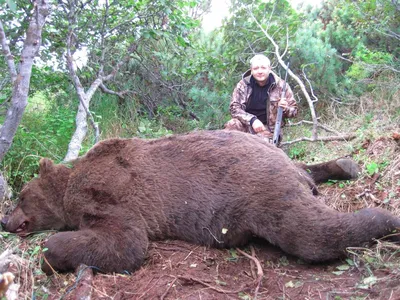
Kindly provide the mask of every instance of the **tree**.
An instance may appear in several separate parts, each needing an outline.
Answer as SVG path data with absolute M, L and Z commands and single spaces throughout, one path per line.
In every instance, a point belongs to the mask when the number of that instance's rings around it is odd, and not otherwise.
M 194 7 L 200 1 L 189 1 L 185 0 L 175 1 L 153 1 L 143 0 L 134 2 L 130 1 L 105 1 L 104 4 L 99 4 L 95 1 L 80 1 L 66 0 L 60 2 L 54 24 L 58 24 L 55 34 L 58 45 L 58 53 L 62 53 L 61 48 L 65 47 L 67 68 L 79 99 L 79 105 L 76 120 L 76 128 L 64 160 L 68 161 L 77 157 L 84 139 L 87 133 L 87 117 L 89 116 L 98 138 L 99 132 L 96 124 L 90 113 L 90 102 L 95 92 L 99 89 L 103 92 L 115 95 L 122 98 L 130 91 L 118 90 L 106 86 L 106 82 L 111 80 L 132 60 L 141 61 L 139 48 L 153 40 L 161 39 L 165 36 L 174 37 L 179 44 L 187 44 L 187 32 L 190 27 L 189 8 Z M 88 63 L 78 68 L 74 60 L 74 54 L 84 49 L 87 51 Z
M 29 22 L 18 65 L 16 65 L 13 55 L 7 42 L 6 31 L 0 19 L 0 43 L 3 51 L 3 55 L 6 59 L 10 76 L 10 83 L 12 87 L 12 91 L 11 104 L 7 111 L 5 120 L 0 130 L 0 161 L 2 160 L 12 144 L 13 139 L 23 115 L 27 102 L 33 62 L 36 56 L 38 56 L 42 40 L 42 30 L 45 24 L 46 18 L 49 13 L 49 8 L 47 0 L 36 0 L 30 8 L 33 12 L 29 14 Z M 4 192 L 5 181 L 1 172 L 0 175 L 0 190 Z
M 3 50 L 3 54 L 7 62 L 10 75 L 10 79 L 12 86 L 12 92 L 11 105 L 7 112 L 6 118 L 0 130 L 0 162 L 10 147 L 11 147 L 12 141 L 25 109 L 27 103 L 32 67 L 35 57 L 39 54 L 39 50 L 41 43 L 42 30 L 49 12 L 49 8 L 48 3 L 44 0 L 34 1 L 32 6 L 33 12 L 30 18 L 29 25 L 27 30 L 23 48 L 20 57 L 19 65 L 16 66 L 13 55 L 7 43 L 6 32 L 0 19 L 0 42 Z

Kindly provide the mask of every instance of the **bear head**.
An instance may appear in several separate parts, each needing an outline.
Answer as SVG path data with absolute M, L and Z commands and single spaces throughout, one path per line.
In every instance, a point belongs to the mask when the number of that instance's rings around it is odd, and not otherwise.
M 42 230 L 61 230 L 67 228 L 63 210 L 63 199 L 67 185 L 71 169 L 63 165 L 55 165 L 50 159 L 41 159 L 40 164 L 39 176 L 33 179 L 24 186 L 20 193 L 18 203 L 16 207 L 10 215 L 3 218 L 1 222 L 5 230 L 23 236 L 27 235 L 30 233 Z

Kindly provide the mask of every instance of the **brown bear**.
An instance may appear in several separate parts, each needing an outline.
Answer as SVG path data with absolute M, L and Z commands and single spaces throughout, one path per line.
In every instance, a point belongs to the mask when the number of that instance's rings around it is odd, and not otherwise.
M 400 228 L 400 219 L 382 209 L 363 209 L 355 213 L 339 213 L 315 198 L 310 190 L 313 185 L 309 175 L 319 182 L 329 175 L 352 178 L 357 168 L 346 159 L 313 166 L 295 166 L 281 149 L 274 147 L 259 137 L 240 132 L 226 131 L 199 131 L 183 135 L 177 135 L 154 140 L 132 139 L 111 139 L 100 142 L 70 168 L 63 165 L 56 165 L 46 158 L 41 160 L 39 177 L 32 180 L 21 191 L 18 205 L 9 218 L 3 221 L 6 230 L 22 235 L 41 230 L 52 229 L 63 231 L 51 236 L 47 242 L 43 270 L 49 274 L 54 270 L 61 271 L 71 271 L 81 264 L 95 266 L 103 272 L 117 272 L 132 271 L 139 268 L 146 256 L 150 240 L 175 239 L 216 247 L 234 247 L 246 244 L 254 237 L 262 238 L 291 254 L 310 262 L 319 262 L 335 259 L 345 254 L 346 247 L 363 246 Z

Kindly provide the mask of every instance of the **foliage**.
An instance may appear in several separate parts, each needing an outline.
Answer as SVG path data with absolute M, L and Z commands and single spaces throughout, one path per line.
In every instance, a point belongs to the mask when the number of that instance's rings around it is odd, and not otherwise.
M 273 46 L 265 36 L 258 28 L 254 21 L 249 17 L 251 12 L 261 25 L 273 35 L 275 40 L 281 49 L 285 49 L 286 43 L 286 34 L 293 35 L 301 24 L 300 16 L 291 6 L 288 1 L 242 1 L 232 1 L 231 10 L 232 17 L 225 22 L 223 29 L 225 48 L 224 57 L 234 69 L 235 73 L 241 74 L 249 68 L 249 59 L 256 53 L 265 53 L 272 59 L 274 66 L 273 54 L 274 50 Z
M 192 100 L 190 106 L 194 112 L 198 112 L 197 116 L 199 117 L 198 127 L 208 129 L 222 129 L 224 124 L 229 118 L 229 114 L 228 110 L 230 101 L 229 95 L 225 94 L 219 94 L 215 92 L 211 91 L 206 88 L 202 89 L 201 88 L 193 87 L 189 92 L 189 96 Z
M 361 98 L 375 99 L 362 104 L 369 107 L 363 115 L 373 117 L 377 109 L 388 108 L 394 114 L 386 114 L 394 120 L 399 112 L 397 99 L 399 76 L 394 70 L 399 66 L 397 40 L 393 34 L 400 25 L 398 10 L 390 0 L 363 1 L 335 0 L 325 1 L 321 8 L 294 10 L 288 1 L 233 0 L 229 16 L 221 29 L 206 34 L 199 29 L 199 16 L 209 7 L 210 1 L 169 0 L 165 1 L 123 1 L 99 5 L 90 1 L 81 6 L 79 17 L 76 21 L 74 51 L 87 53 L 87 63 L 79 66 L 77 72 L 85 89 L 101 71 L 108 74 L 134 41 L 138 46 L 113 80 L 107 82 L 107 88 L 124 94 L 120 97 L 99 92 L 94 95 L 90 110 L 101 129 L 101 138 L 138 136 L 153 137 L 200 128 L 209 129 L 222 128 L 229 116 L 229 100 L 234 87 L 248 67 L 248 60 L 256 52 L 266 53 L 272 60 L 276 72 L 280 72 L 275 59 L 272 46 L 250 16 L 250 12 L 274 38 L 282 51 L 288 46 L 288 54 L 284 58 L 290 57 L 292 71 L 298 75 L 305 74 L 318 97 L 321 109 L 330 107 L 332 98 L 345 102 L 355 101 L 356 108 Z M 66 36 L 68 29 L 66 12 L 73 7 L 69 1 L 54 2 L 52 18 L 45 30 L 41 61 L 33 70 L 29 99 L 45 98 L 45 111 L 36 112 L 30 107 L 4 166 L 17 186 L 35 172 L 35 156 L 49 156 L 58 161 L 67 147 L 73 128 L 74 113 L 78 103 L 75 90 L 66 71 L 64 57 Z M 8 28 L 11 50 L 19 50 L 22 30 L 27 26 L 26 17 L 31 15 L 31 2 L 17 0 L 15 10 L 0 9 L 1 18 Z M 293 159 L 307 159 L 307 149 L 301 142 L 287 150 Z M 6 106 L 12 92 L 5 83 L 1 88 L 0 99 Z M 90 135 L 84 142 L 81 155 L 92 146 L 94 139 Z M 375 123 L 365 120 L 360 137 Z M 296 86 L 292 86 L 302 106 L 301 97 Z M 307 118 L 307 108 L 301 106 L 301 114 Z M 7 81 L 7 74 L 0 74 L 1 83 Z M 330 115 L 329 111 L 319 111 L 319 116 Z M 41 126 L 37 120 L 39 115 L 44 119 Z M 99 67 L 105 62 L 103 70 Z
M 310 21 L 312 22 L 306 22 L 296 33 L 294 42 L 296 47 L 292 54 L 291 65 L 298 66 L 300 65 L 309 80 L 313 82 L 314 87 L 322 91 L 334 93 L 337 89 L 339 80 L 338 75 L 338 69 L 341 68 L 341 64 L 338 60 L 333 59 L 337 50 L 333 48 L 331 44 L 326 40 L 322 39 L 318 34 L 322 29 L 322 24 L 317 23 Z
M 380 66 L 388 64 L 388 65 L 392 64 L 394 60 L 392 55 L 390 53 L 379 51 L 372 51 L 367 48 L 364 44 L 360 43 L 355 48 L 353 51 L 353 56 L 355 61 L 350 67 L 346 73 L 346 76 L 356 80 L 362 80 L 362 79 L 374 77 L 376 73 L 381 71 Z
M 4 170 L 5 176 L 14 190 L 20 190 L 23 184 L 29 180 L 37 173 L 38 164 L 40 157 L 47 157 L 51 158 L 56 162 L 60 162 L 69 142 L 74 126 L 74 111 L 67 108 L 57 107 L 50 107 L 47 109 L 41 109 L 33 110 L 29 108 L 24 116 L 16 134 L 12 146 L 5 157 L 2 163 Z

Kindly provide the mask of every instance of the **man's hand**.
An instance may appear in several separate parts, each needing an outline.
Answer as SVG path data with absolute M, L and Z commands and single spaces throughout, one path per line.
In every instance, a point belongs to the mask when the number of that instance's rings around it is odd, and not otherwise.
M 259 133 L 258 134 L 258 135 L 264 138 L 271 139 L 273 138 L 273 133 L 272 133 L 267 130 L 264 131 Z
M 260 120 L 256 119 L 253 123 L 252 126 L 253 130 L 257 133 L 261 132 L 266 130 L 266 129 L 263 124 Z
M 288 107 L 288 103 L 285 98 L 283 98 L 278 102 L 278 106 L 284 108 L 282 109 L 286 109 Z

